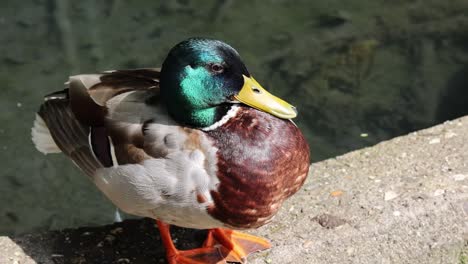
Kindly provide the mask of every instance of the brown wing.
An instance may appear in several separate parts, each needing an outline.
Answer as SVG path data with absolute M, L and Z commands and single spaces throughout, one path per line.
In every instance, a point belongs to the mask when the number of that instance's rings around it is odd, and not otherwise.
M 78 167 L 91 177 L 97 168 L 117 165 L 113 151 L 126 153 L 128 157 L 120 157 L 129 161 L 140 159 L 145 155 L 132 141 L 122 140 L 115 149 L 112 140 L 119 140 L 118 136 L 111 140 L 109 128 L 106 123 L 106 117 L 108 110 L 106 103 L 120 94 L 132 91 L 141 91 L 149 97 L 159 97 L 159 69 L 137 69 L 135 70 L 121 70 L 96 74 L 89 74 L 72 76 L 66 84 L 68 88 L 62 91 L 53 93 L 45 97 L 45 101 L 41 106 L 38 113 L 45 123 L 54 141 L 63 153 L 71 158 Z M 142 103 L 152 104 L 151 100 Z

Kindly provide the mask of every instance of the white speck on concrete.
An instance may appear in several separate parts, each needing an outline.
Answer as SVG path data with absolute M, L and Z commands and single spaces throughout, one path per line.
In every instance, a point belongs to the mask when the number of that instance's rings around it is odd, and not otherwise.
M 440 138 L 434 138 L 430 140 L 429 143 L 430 144 L 436 144 L 440 143 Z
M 444 137 L 447 139 L 457 136 L 457 134 L 451 131 L 450 131 L 446 133 Z
M 456 174 L 452 176 L 453 180 L 458 181 L 462 181 L 466 179 L 467 177 L 467 175 L 461 174 Z
M 438 189 L 436 190 L 435 191 L 433 195 L 436 196 L 434 197 L 439 196 L 445 193 L 445 190 L 440 189 Z
M 385 208 L 383 206 L 380 205 L 373 207 L 377 210 L 381 211 Z
M 392 213 L 394 214 L 392 215 L 397 217 L 401 215 L 401 212 L 399 211 L 395 211 Z
M 384 200 L 387 201 L 389 201 L 399 196 L 398 195 L 396 192 L 392 191 L 388 191 L 386 192 L 385 192 L 384 196 Z

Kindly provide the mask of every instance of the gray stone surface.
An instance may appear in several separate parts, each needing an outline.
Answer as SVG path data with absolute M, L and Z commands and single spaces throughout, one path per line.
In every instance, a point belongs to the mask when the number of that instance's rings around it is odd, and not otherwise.
M 285 204 L 278 215 L 271 224 L 250 232 L 272 240 L 273 249 L 249 256 L 250 263 L 449 263 L 468 264 L 468 116 L 435 127 L 420 131 L 312 165 L 311 175 L 302 190 Z M 67 230 L 9 238 L 0 237 L 0 263 L 164 263 L 160 239 L 152 221 L 146 219 L 128 221 L 108 226 Z M 185 248 L 195 245 L 203 240 L 203 232 L 176 228 L 174 232 L 180 247 Z

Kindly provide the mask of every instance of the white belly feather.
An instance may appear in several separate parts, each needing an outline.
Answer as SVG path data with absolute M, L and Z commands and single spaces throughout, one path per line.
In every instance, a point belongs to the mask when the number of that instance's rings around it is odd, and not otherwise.
M 123 165 L 115 167 L 99 169 L 96 173 L 94 180 L 99 189 L 117 206 L 124 211 L 131 214 L 159 219 L 167 223 L 185 227 L 205 229 L 223 226 L 221 222 L 208 215 L 206 209 L 212 202 L 210 191 L 218 182 L 209 176 L 204 169 L 204 157 L 201 151 L 190 151 L 172 153 L 165 159 L 149 159 L 140 164 Z M 197 193 L 202 195 L 207 199 L 201 204 L 197 199 Z

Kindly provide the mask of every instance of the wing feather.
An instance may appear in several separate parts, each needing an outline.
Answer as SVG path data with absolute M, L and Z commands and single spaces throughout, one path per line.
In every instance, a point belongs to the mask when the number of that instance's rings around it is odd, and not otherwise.
M 112 71 L 99 74 L 87 74 L 72 76 L 66 84 L 67 89 L 49 94 L 45 99 L 38 113 L 44 122 L 47 129 L 41 129 L 41 138 L 48 138 L 43 133 L 49 133 L 54 142 L 61 151 L 72 159 L 74 163 L 91 177 L 98 168 L 113 166 L 116 159 L 125 161 L 127 163 L 138 162 L 148 157 L 142 148 L 142 134 L 141 129 L 145 120 L 140 121 L 129 124 L 134 130 L 128 131 L 117 126 L 113 120 L 108 118 L 109 106 L 108 102 L 122 94 L 137 91 L 144 94 L 149 93 L 146 97 L 159 96 L 159 69 L 138 69 L 136 70 L 124 70 Z M 131 131 L 132 135 L 121 135 Z M 37 142 L 37 136 L 33 128 L 33 136 L 35 135 Z M 113 158 L 114 153 L 120 157 Z M 143 105 L 148 102 L 138 102 Z M 115 129 L 119 129 L 118 133 Z M 139 140 L 139 144 L 135 143 Z

